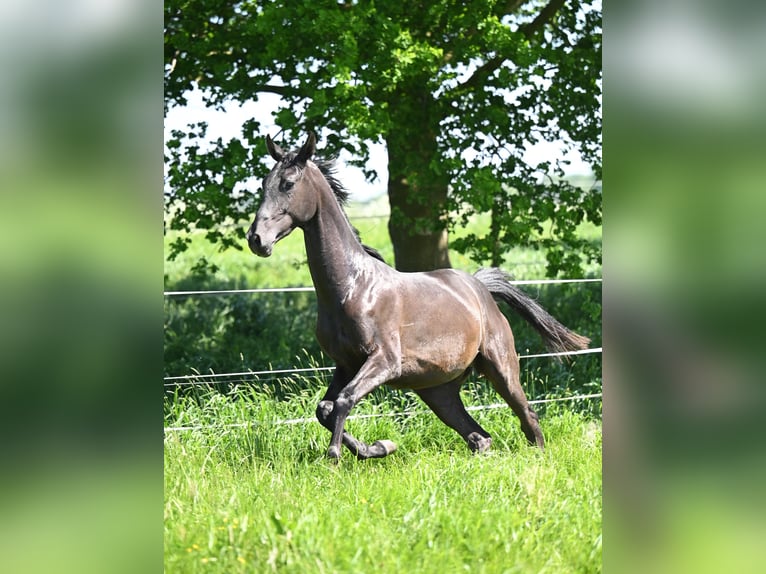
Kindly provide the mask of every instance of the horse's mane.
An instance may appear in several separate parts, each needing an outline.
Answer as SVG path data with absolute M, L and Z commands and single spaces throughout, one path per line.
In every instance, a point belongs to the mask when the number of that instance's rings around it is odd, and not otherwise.
M 317 166 L 330 186 L 336 198 L 341 206 L 346 206 L 350 194 L 343 184 L 337 178 L 337 174 L 336 157 L 324 158 L 314 156 L 312 160 Z M 297 155 L 297 151 L 292 151 L 285 154 L 282 160 L 283 164 L 287 166 L 293 163 Z
M 349 192 L 337 177 L 336 157 L 325 158 L 315 157 L 312 160 L 317 166 L 332 190 L 339 204 L 344 215 L 348 218 L 344 208 L 348 201 L 350 194 Z M 357 239 L 364 249 L 368 254 L 386 264 L 386 262 L 380 253 L 375 249 L 364 244 L 361 240 L 360 234 L 357 228 L 351 225 Z M 286 157 L 288 162 L 292 161 L 293 157 Z
M 314 158 L 313 160 L 323 175 L 330 186 L 337 200 L 342 207 L 347 204 L 350 194 L 343 184 L 338 180 L 336 163 L 337 159 L 333 157 L 328 159 L 320 158 Z

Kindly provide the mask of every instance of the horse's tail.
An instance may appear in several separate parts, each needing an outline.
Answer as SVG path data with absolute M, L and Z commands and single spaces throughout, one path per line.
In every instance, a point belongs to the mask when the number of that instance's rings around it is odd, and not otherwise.
M 554 318 L 533 299 L 510 283 L 510 276 L 498 268 L 481 268 L 473 275 L 483 283 L 494 297 L 506 303 L 522 316 L 541 336 L 549 349 L 554 352 L 562 352 L 586 349 L 591 339 L 571 331 Z

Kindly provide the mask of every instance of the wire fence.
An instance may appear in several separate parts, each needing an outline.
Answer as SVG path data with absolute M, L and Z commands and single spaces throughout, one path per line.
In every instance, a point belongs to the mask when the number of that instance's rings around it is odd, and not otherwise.
M 278 369 L 224 373 L 199 373 L 164 377 L 164 387 L 172 387 L 202 385 L 231 384 L 233 380 L 216 380 L 248 377 L 263 383 L 263 377 L 275 378 L 304 373 L 312 373 L 316 376 L 329 376 L 336 368 L 327 365 L 314 367 Z M 284 287 L 279 288 L 179 291 L 164 291 L 164 297 L 184 296 L 227 295 L 274 293 L 315 292 L 314 287 Z M 164 428 L 164 432 L 178 432 L 209 429 L 245 428 L 263 424 L 259 422 L 244 422 L 238 423 L 211 425 L 173 426 Z M 540 285 L 574 283 L 586 283 L 603 282 L 602 278 L 580 279 L 516 280 L 509 282 L 514 285 Z M 526 359 L 603 353 L 602 347 L 574 351 L 519 355 L 519 359 Z M 349 416 L 347 420 L 356 420 L 385 417 L 407 417 L 430 413 L 429 409 L 394 413 L 381 413 L 354 415 Z M 531 400 L 528 404 L 537 404 L 602 398 L 602 392 L 564 397 L 559 397 Z M 274 425 L 304 424 L 314 422 L 315 418 L 295 418 L 269 422 Z M 468 406 L 466 411 L 481 411 L 507 407 L 507 403 L 495 403 L 490 405 Z
M 179 291 L 164 291 L 163 295 L 167 297 L 182 296 L 219 295 L 252 294 L 272 293 L 315 292 L 314 287 L 284 287 L 282 288 L 266 288 L 244 289 L 218 290 L 201 290 Z M 508 282 L 513 285 L 541 285 L 575 283 L 584 283 L 603 282 L 602 278 L 587 278 L 585 279 L 558 279 L 536 280 L 513 280 Z
M 295 418 L 272 421 L 267 423 L 250 421 L 250 422 L 218 424 L 165 427 L 164 432 L 178 432 L 217 429 L 246 428 L 267 424 L 276 426 L 281 425 L 308 424 L 317 421 L 312 417 Z M 421 409 L 417 410 L 386 413 L 378 413 L 351 415 L 347 417 L 347 421 L 378 418 L 409 417 L 432 413 L 430 410 Z M 564 397 L 530 400 L 529 405 L 602 398 L 602 393 L 593 393 Z M 466 406 L 466 411 L 473 412 L 491 410 L 501 408 L 508 408 L 508 403 L 495 403 L 487 405 Z
M 253 377 L 259 379 L 264 376 L 330 372 L 334 371 L 335 367 L 327 366 L 295 368 L 268 370 L 235 372 L 231 373 L 198 373 L 194 374 L 164 377 L 164 381 L 177 381 L 175 382 L 165 382 L 164 387 L 192 385 L 221 384 L 227 384 L 231 381 L 223 381 L 219 382 L 199 379 L 211 379 L 241 377 Z M 602 347 L 573 351 L 553 353 L 544 353 L 524 355 L 519 355 L 519 359 L 524 359 L 578 355 L 598 353 L 602 353 Z

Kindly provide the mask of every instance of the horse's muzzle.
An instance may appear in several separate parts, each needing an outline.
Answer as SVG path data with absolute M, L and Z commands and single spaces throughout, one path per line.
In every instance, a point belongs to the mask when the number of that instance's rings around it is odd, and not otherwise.
M 261 257 L 269 257 L 272 252 L 272 244 L 264 245 L 261 240 L 260 236 L 251 229 L 247 232 L 246 236 L 250 250 L 255 254 Z

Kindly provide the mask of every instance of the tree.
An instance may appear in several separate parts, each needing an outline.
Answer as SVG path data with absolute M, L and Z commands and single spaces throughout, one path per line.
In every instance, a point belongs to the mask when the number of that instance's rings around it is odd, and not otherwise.
M 357 165 L 364 166 L 369 156 L 367 141 L 385 141 L 388 153 L 388 193 L 391 209 L 389 228 L 399 270 L 422 270 L 449 266 L 447 231 L 476 213 L 489 212 L 492 226 L 486 236 L 469 236 L 451 244 L 480 262 L 498 263 L 507 247 L 523 245 L 546 249 L 549 273 L 581 273 L 582 258 L 600 258 L 600 248 L 579 240 L 573 231 L 585 219 L 601 224 L 601 189 L 579 189 L 564 181 L 562 166 L 552 162 L 528 166 L 523 160 L 525 142 L 564 140 L 589 163 L 600 180 L 600 146 L 601 10 L 578 0 L 446 0 L 395 2 L 317 0 L 293 1 L 166 0 L 165 5 L 165 109 L 185 103 L 185 94 L 196 85 L 204 91 L 208 105 L 222 107 L 227 101 L 248 102 L 266 93 L 278 93 L 284 103 L 274 118 L 292 144 L 302 139 L 308 129 L 318 132 L 330 154 L 348 149 Z M 203 227 L 225 247 L 238 243 L 215 229 L 222 221 L 253 216 L 253 194 L 236 193 L 248 177 L 261 177 L 269 170 L 262 129 L 254 119 L 243 126 L 242 137 L 201 152 L 198 141 L 207 127 L 202 123 L 174 133 L 167 145 L 169 195 L 165 207 L 174 210 L 171 228 Z M 540 237 L 545 222 L 551 225 L 551 236 Z M 174 247 L 174 252 L 183 249 L 183 238 Z

